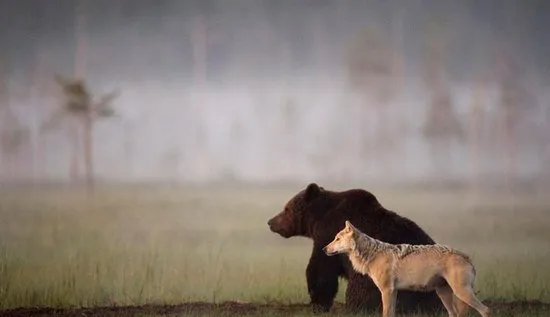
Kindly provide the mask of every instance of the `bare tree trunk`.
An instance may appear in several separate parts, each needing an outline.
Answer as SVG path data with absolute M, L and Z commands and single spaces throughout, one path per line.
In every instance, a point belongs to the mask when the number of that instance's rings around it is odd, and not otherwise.
M 206 44 L 207 40 L 206 37 L 207 35 L 205 22 L 203 14 L 198 14 L 194 19 L 192 31 L 193 60 L 195 83 L 202 85 L 205 83 L 206 75 Z
M 432 149 L 432 156 L 435 161 L 435 174 L 436 182 L 440 181 L 444 183 L 448 181 L 450 176 L 449 169 L 452 165 L 451 158 L 451 150 L 450 145 L 448 140 L 444 139 L 440 139 L 436 138 L 431 145 Z
M 84 131 L 84 159 L 86 175 L 86 184 L 88 189 L 93 190 L 94 180 L 93 152 L 93 124 L 91 116 L 87 115 L 84 119 L 84 125 L 83 123 Z
M 77 79 L 82 79 L 84 78 L 86 63 L 86 14 L 85 16 L 86 8 L 86 0 L 77 0 L 75 7 L 75 11 L 76 23 L 75 27 L 76 47 L 74 71 L 74 77 Z M 72 181 L 77 181 L 79 173 L 78 136 L 78 121 L 76 121 L 77 124 L 72 132 L 74 135 L 73 146 L 75 146 L 71 160 L 71 177 Z M 85 127 L 84 133 L 86 134 L 87 127 Z M 85 167 L 88 167 L 87 163 Z M 86 144 L 88 141 L 85 141 Z
M 326 41 L 324 34 L 326 34 L 325 30 L 324 15 L 324 11 L 320 12 L 316 12 L 312 17 L 312 27 L 313 45 L 315 52 L 314 51 L 316 62 L 316 66 L 322 69 L 322 65 L 323 66 L 326 59 L 324 53 L 326 49 L 325 45 Z
M 33 82 L 31 96 L 31 103 L 33 106 L 33 121 L 31 129 L 32 161 L 32 167 L 33 181 L 37 182 L 41 176 L 44 156 L 42 152 L 43 148 L 42 143 L 43 140 L 40 133 L 40 123 L 43 112 L 43 106 L 42 101 L 46 90 L 45 87 L 45 68 L 43 64 L 45 63 L 40 52 L 37 52 L 33 76 Z
M 201 90 L 204 88 L 206 80 L 207 46 L 207 31 L 205 23 L 205 19 L 204 14 L 200 13 L 194 18 L 191 33 L 191 42 L 193 50 L 193 74 L 196 87 Z M 197 102 L 198 103 L 193 105 L 196 118 L 194 118 L 195 131 L 197 148 L 193 149 L 196 152 L 195 163 L 198 164 L 197 168 L 203 173 L 207 169 L 206 154 L 203 123 L 201 114 L 204 106 L 204 101 L 203 94 L 199 94 Z
M 399 1 L 397 5 L 395 16 L 393 16 L 393 35 L 394 39 L 393 48 L 393 72 L 394 76 L 392 77 L 394 80 L 393 85 L 394 95 L 400 96 L 403 92 L 405 77 L 405 66 L 404 39 L 404 26 L 405 10 L 403 2 Z
M 36 90 L 33 86 L 33 92 L 31 93 L 32 99 L 31 97 L 32 111 L 32 119 L 30 135 L 31 140 L 30 145 L 31 174 L 31 178 L 34 184 L 38 181 L 38 160 L 39 162 L 38 149 L 39 149 L 38 142 L 39 135 L 38 128 L 40 118 L 39 117 L 40 113 L 38 107 L 38 98 L 36 98 Z
M 364 94 L 362 114 L 362 125 L 364 144 L 364 153 L 365 165 L 369 169 L 368 173 L 375 171 L 378 163 L 379 151 L 377 140 L 380 131 L 378 126 L 380 117 L 379 112 L 379 108 L 376 106 L 372 106 L 373 98 L 371 93 L 367 92 Z
M 3 139 L 3 131 L 2 127 L 5 127 L 6 120 L 5 116 L 8 108 L 8 99 L 6 85 L 7 87 L 6 78 L 6 68 L 5 61 L 0 57 L 0 183 L 7 178 L 6 165 L 7 165 L 6 154 L 4 150 Z
M 388 163 L 385 159 L 389 151 L 389 128 L 390 122 L 387 118 L 387 105 L 384 101 L 374 100 L 378 104 L 372 108 L 374 122 L 372 123 L 373 127 L 373 154 L 374 158 L 373 171 L 378 174 L 373 177 L 378 177 L 387 172 L 387 167 Z
M 504 123 L 505 123 L 504 129 L 505 137 L 504 139 L 506 155 L 506 171 L 505 182 L 508 191 L 512 188 L 512 183 L 517 174 L 516 172 L 517 164 L 517 154 L 516 147 L 517 149 L 515 122 L 515 118 L 512 109 L 508 109 L 505 113 Z
M 1 162 L 3 166 L 0 166 L 4 172 L 2 176 L 7 182 L 12 181 L 16 181 L 20 171 L 18 169 L 21 162 L 20 158 L 16 157 L 20 154 L 20 146 L 13 144 L 13 133 L 20 128 L 20 124 L 11 107 L 11 98 L 6 76 L 4 74 L 0 64 L 0 154 L 2 158 Z
M 401 136 L 403 124 L 407 121 L 407 117 L 401 103 L 405 81 L 404 34 L 405 4 L 401 1 L 391 1 L 392 23 L 391 22 L 393 40 L 391 45 L 392 49 L 391 69 L 392 69 L 391 79 L 392 91 L 392 107 L 397 110 L 394 114 L 394 118 L 387 118 L 390 125 L 389 130 L 390 130 L 389 139 L 391 143 L 391 147 L 389 152 L 389 156 L 386 160 L 388 169 L 394 173 L 406 173 L 407 169 L 406 162 L 399 161 L 399 164 L 405 164 L 405 168 L 401 167 L 395 168 L 397 152 L 401 143 L 397 142 Z
M 7 178 L 7 174 L 5 171 L 6 162 L 5 155 L 2 149 L 0 149 L 0 184 L 2 184 Z
M 505 182 L 506 190 L 511 190 L 512 181 L 516 175 L 516 140 L 515 129 L 518 121 L 516 108 L 517 109 L 519 105 L 518 84 L 517 75 L 518 70 L 515 64 L 515 61 L 505 56 L 504 58 L 501 58 L 499 68 L 499 75 L 501 82 L 500 88 L 501 102 L 501 107 L 500 111 L 501 117 L 501 136 L 505 161 Z
M 71 154 L 70 169 L 70 173 L 71 181 L 75 182 L 78 181 L 79 169 L 79 163 L 80 137 L 80 133 L 79 124 L 74 119 L 72 123 L 69 127 L 71 143 Z
M 76 47 L 75 66 L 75 78 L 79 79 L 83 79 L 86 69 L 86 52 L 87 48 L 86 27 L 86 0 L 77 0 L 76 7 L 76 20 L 75 33 L 77 45 Z
M 480 117 L 482 110 L 483 90 L 484 88 L 482 83 L 478 83 L 474 93 L 474 98 L 471 105 L 470 114 L 469 136 L 470 140 L 469 142 L 470 146 L 470 159 L 471 181 L 471 185 L 473 190 L 477 192 L 479 183 L 479 171 L 480 161 L 479 157 L 480 141 Z
M 0 148 L 0 183 L 1 185 L 5 178 L 5 155 L 3 150 L 1 146 Z
M 124 136 L 125 138 L 123 147 L 126 169 L 127 177 L 131 177 L 133 174 L 134 158 L 133 154 L 134 156 L 133 149 L 134 151 L 133 142 L 134 131 L 132 122 L 125 125 L 125 131 Z

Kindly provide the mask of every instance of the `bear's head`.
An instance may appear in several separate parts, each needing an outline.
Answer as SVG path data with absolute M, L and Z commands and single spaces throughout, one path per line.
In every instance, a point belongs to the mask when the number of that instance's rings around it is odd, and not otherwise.
M 269 220 L 267 223 L 271 231 L 280 235 L 285 238 L 289 238 L 295 236 L 311 237 L 311 231 L 314 224 L 314 220 L 321 217 L 326 213 L 328 205 L 327 200 L 330 196 L 330 192 L 314 183 L 310 183 L 305 189 L 301 191 L 289 200 L 285 205 L 284 210 Z

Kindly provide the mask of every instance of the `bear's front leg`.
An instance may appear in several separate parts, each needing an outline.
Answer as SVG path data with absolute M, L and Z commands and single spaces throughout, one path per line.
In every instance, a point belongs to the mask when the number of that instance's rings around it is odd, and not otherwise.
M 348 276 L 348 283 L 346 291 L 346 310 L 351 313 L 357 313 L 361 312 L 368 313 L 378 313 L 381 311 L 382 307 L 381 295 L 379 290 L 372 280 L 367 275 L 363 275 L 353 271 Z
M 322 251 L 322 247 L 317 247 L 315 245 L 306 270 L 306 275 L 308 290 L 310 297 L 310 303 L 312 306 L 314 312 L 327 312 L 331 309 L 333 302 L 338 290 L 338 278 L 340 271 L 340 264 L 337 257 L 329 257 Z

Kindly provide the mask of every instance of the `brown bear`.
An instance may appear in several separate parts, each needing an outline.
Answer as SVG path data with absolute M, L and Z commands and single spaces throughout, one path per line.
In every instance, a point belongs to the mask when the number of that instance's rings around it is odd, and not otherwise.
M 360 230 L 375 238 L 389 243 L 434 244 L 434 240 L 413 221 L 384 208 L 373 194 L 363 189 L 352 189 L 339 192 L 326 190 L 315 183 L 311 183 L 287 202 L 283 211 L 268 221 L 270 230 L 284 237 L 303 236 L 313 240 L 313 249 L 306 271 L 307 285 L 312 307 L 315 312 L 328 312 L 331 308 L 338 289 L 339 276 L 349 281 L 346 292 L 346 308 L 351 312 L 373 312 L 381 310 L 381 300 L 379 291 L 370 278 L 354 271 L 347 257 L 343 255 L 328 257 L 322 250 L 344 226 L 346 220 L 350 221 Z M 412 313 L 417 312 L 428 313 L 443 312 L 443 307 L 435 292 L 398 291 L 397 310 L 401 313 Z

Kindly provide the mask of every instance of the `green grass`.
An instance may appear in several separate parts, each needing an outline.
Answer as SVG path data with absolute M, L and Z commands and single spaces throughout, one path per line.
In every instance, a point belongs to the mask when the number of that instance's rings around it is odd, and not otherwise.
M 51 306 L 56 307 L 160 303 L 175 304 L 187 301 L 220 302 L 230 300 L 291 303 L 308 301 L 304 271 L 310 254 L 311 241 L 302 238 L 284 239 L 270 232 L 265 224 L 299 188 L 261 189 L 229 189 L 101 187 L 89 202 L 82 191 L 68 189 L 0 190 L 0 309 L 24 306 Z M 520 195 L 484 194 L 473 202 L 464 191 L 396 191 L 371 189 L 385 206 L 413 219 L 439 242 L 455 246 L 473 255 L 478 273 L 476 286 L 481 299 L 521 300 L 532 299 L 550 302 L 549 284 L 550 274 L 547 265 L 550 261 L 550 199 L 533 193 Z M 342 301 L 345 285 L 342 281 L 337 300 Z

